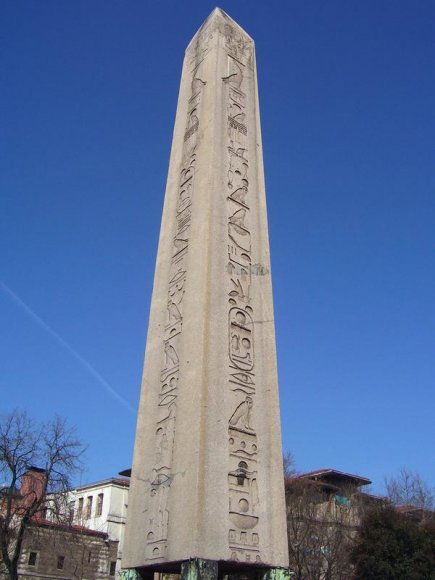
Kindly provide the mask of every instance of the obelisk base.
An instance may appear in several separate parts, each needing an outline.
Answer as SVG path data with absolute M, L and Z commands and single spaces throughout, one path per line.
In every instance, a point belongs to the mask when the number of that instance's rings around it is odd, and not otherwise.
M 218 561 L 199 559 L 196 558 L 182 563 L 181 568 L 181 580 L 218 580 Z
M 132 568 L 133 569 L 122 569 L 120 573 L 121 577 L 122 580 L 141 580 L 142 577 L 136 569 Z
M 225 578 L 228 580 L 290 580 L 293 574 L 286 568 L 267 568 L 269 569 L 255 567 L 243 568 L 238 567 L 232 570 L 228 568 L 228 563 L 225 563 L 220 570 L 218 561 L 195 558 L 181 563 L 181 580 L 221 580 Z M 163 570 L 149 568 L 137 569 L 134 568 L 130 569 L 122 569 L 121 574 L 122 580 L 153 580 L 155 571 L 162 573 L 164 579 L 165 573 Z M 172 576 L 175 570 L 168 574 Z
M 289 580 L 293 575 L 288 568 L 280 568 L 276 567 L 278 568 L 273 568 L 265 570 L 262 570 L 257 573 L 257 580 Z

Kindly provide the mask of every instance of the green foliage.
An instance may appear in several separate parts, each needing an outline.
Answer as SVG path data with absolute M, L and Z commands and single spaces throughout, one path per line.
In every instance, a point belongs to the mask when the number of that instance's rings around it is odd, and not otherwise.
M 352 559 L 355 566 L 355 580 L 435 580 L 435 531 L 433 527 L 422 525 L 410 518 L 400 514 L 390 507 L 383 507 L 369 512 L 363 520 L 352 554 Z

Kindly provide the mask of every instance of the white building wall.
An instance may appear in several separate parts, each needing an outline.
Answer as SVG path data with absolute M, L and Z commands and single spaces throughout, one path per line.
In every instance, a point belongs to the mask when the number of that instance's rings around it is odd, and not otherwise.
M 120 571 L 124 538 L 125 524 L 128 505 L 128 495 L 129 487 L 115 479 L 97 482 L 93 485 L 87 485 L 71 490 L 70 495 L 69 502 L 74 502 L 74 523 L 91 529 L 107 533 L 110 539 L 119 542 L 116 567 L 116 573 Z M 98 496 L 103 493 L 103 499 L 101 515 L 97 515 Z M 87 510 L 88 502 L 90 497 L 92 497 L 92 507 L 90 517 L 88 517 Z M 79 512 L 79 502 L 82 497 L 83 501 L 83 507 L 81 516 Z

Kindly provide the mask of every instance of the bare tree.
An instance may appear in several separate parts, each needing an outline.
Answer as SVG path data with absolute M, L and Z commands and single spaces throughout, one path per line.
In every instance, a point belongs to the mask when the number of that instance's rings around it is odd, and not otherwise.
M 36 521 L 44 519 L 50 510 L 50 518 L 55 522 L 69 512 L 62 505 L 65 500 L 67 491 L 71 484 L 71 479 L 81 466 L 81 458 L 84 451 L 83 445 L 76 437 L 74 429 L 69 427 L 65 419 L 58 417 L 41 425 L 30 418 L 26 412 L 15 411 L 0 419 L 0 480 L 2 484 L 0 490 L 0 535 L 1 557 L 11 580 L 18 580 L 18 564 L 26 529 Z M 47 502 L 47 493 L 54 493 L 53 499 Z
M 291 451 L 287 451 L 283 453 L 283 467 L 284 477 L 286 478 L 294 476 L 297 473 L 295 459 L 293 454 Z
M 388 498 L 394 505 L 411 505 L 424 510 L 434 509 L 435 505 L 435 493 L 421 477 L 418 473 L 412 471 L 402 467 L 397 477 L 393 478 L 385 479 L 385 484 Z
M 352 565 L 350 561 L 350 550 L 359 523 L 359 519 L 364 508 L 361 496 L 354 488 L 341 489 L 339 494 L 328 485 L 323 485 L 318 482 L 293 477 L 286 480 L 287 527 L 288 531 L 290 569 L 295 580 L 347 580 L 352 577 Z

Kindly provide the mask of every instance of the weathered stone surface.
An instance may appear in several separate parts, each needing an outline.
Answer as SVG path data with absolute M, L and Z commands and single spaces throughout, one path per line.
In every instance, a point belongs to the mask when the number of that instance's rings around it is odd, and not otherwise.
M 215 9 L 189 44 L 185 56 L 173 140 L 156 266 L 135 447 L 123 563 L 124 568 L 151 566 L 193 558 L 250 563 L 263 566 L 286 566 L 288 561 L 280 427 L 268 235 L 254 47 L 252 39 L 223 11 Z

